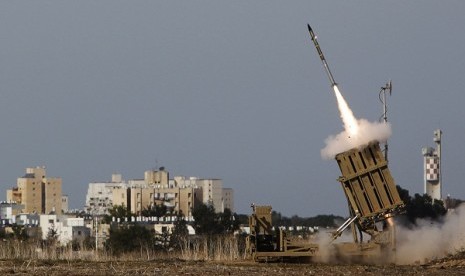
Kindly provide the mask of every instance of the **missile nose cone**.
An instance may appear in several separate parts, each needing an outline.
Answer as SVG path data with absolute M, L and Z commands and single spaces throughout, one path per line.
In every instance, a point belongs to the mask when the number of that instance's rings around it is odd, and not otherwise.
M 316 38 L 316 37 L 310 25 L 308 24 L 307 23 L 308 29 L 312 40 L 313 42 Z

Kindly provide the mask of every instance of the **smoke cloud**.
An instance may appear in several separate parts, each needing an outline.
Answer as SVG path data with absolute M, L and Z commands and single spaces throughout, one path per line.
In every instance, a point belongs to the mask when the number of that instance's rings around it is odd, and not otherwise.
M 356 121 L 358 126 L 358 131 L 355 135 L 351 135 L 347 130 L 345 130 L 338 134 L 329 136 L 325 141 L 326 146 L 321 150 L 321 156 L 325 159 L 332 159 L 339 153 L 349 150 L 353 148 L 358 148 L 368 144 L 373 141 L 385 142 L 390 136 L 392 132 L 390 123 L 370 122 L 364 119 L 360 119 Z
M 391 125 L 387 123 L 370 122 L 363 119 L 357 120 L 336 85 L 333 86 L 333 87 L 337 101 L 340 114 L 345 130 L 337 135 L 328 137 L 325 141 L 326 145 L 321 151 L 321 156 L 325 159 L 332 159 L 339 153 L 355 148 L 361 147 L 368 144 L 373 141 L 384 142 L 391 136 Z
M 400 264 L 425 263 L 433 259 L 445 257 L 449 254 L 453 254 L 465 249 L 465 204 L 458 208 L 448 212 L 443 223 L 434 222 L 427 220 L 423 220 L 417 221 L 418 228 L 413 229 L 397 228 L 397 243 L 396 262 Z

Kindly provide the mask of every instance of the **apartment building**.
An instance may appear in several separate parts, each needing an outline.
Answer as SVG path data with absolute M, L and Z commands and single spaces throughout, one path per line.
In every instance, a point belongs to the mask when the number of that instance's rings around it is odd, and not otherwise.
M 169 211 L 175 213 L 181 213 L 187 216 L 191 216 L 192 209 L 196 202 L 202 202 L 202 191 L 196 186 L 184 186 L 178 185 L 176 181 L 168 179 L 168 172 L 164 171 L 146 171 L 144 175 L 144 179 L 129 180 L 125 189 L 113 189 L 112 194 L 113 204 L 127 206 L 135 215 L 140 215 L 143 210 L 155 205 L 165 205 Z
M 221 179 L 205 179 L 194 177 L 189 177 L 177 176 L 173 178 L 174 186 L 188 188 L 193 188 L 200 191 L 197 195 L 197 199 L 205 204 L 209 204 L 214 206 L 216 212 L 224 212 L 223 193 L 223 185 Z
M 21 210 L 25 207 L 20 204 L 11 202 L 0 202 L 0 224 L 3 225 L 13 224 L 16 223 L 16 217 L 21 211 Z
M 7 202 L 17 202 L 25 207 L 20 211 L 24 213 L 49 214 L 52 213 L 58 214 L 62 214 L 62 179 L 54 177 L 47 177 L 45 167 L 33 167 L 29 168 L 26 168 L 26 173 L 24 176 L 17 179 L 17 187 L 7 190 Z
M 192 177 L 175 176 L 173 179 L 169 179 L 169 173 L 163 167 L 158 170 L 149 170 L 144 173 L 144 179 L 138 179 L 130 180 L 126 182 L 122 181 L 121 176 L 117 175 L 112 177 L 112 182 L 96 183 L 89 183 L 89 187 L 86 199 L 86 209 L 88 213 L 97 214 L 102 214 L 107 213 L 112 206 L 121 205 L 128 207 L 135 215 L 140 215 L 143 210 L 151 206 L 158 205 L 165 205 L 170 211 L 178 213 L 182 212 L 186 216 L 191 217 L 192 209 L 199 203 L 212 204 L 217 212 L 223 212 L 225 208 L 229 208 L 234 212 L 233 195 L 233 189 L 227 189 L 224 191 L 221 179 L 203 179 Z
M 123 181 L 121 174 L 113 174 L 110 182 L 95 182 L 89 183 L 86 199 L 85 208 L 87 212 L 96 215 L 101 215 L 108 214 L 108 210 L 112 208 L 113 204 L 113 190 L 117 189 L 118 190 L 122 189 L 126 189 L 127 183 Z
M 234 212 L 234 190 L 231 188 L 223 188 L 222 193 L 223 191 L 223 205 L 224 209 L 228 209 Z
M 90 229 L 86 227 L 84 222 L 84 218 L 74 218 L 65 216 L 57 215 L 40 215 L 40 221 L 39 226 L 41 229 L 42 236 L 40 237 L 44 240 L 51 237 L 51 236 L 55 236 L 60 243 L 60 244 L 65 245 L 74 240 L 81 241 L 90 236 Z

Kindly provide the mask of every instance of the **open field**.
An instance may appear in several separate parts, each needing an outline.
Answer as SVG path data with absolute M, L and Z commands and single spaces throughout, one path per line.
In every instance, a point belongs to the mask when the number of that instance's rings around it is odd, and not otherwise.
M 299 264 L 277 263 L 231 262 L 197 261 L 165 260 L 137 261 L 83 261 L 75 260 L 71 261 L 59 260 L 50 261 L 46 260 L 0 260 L 0 275 L 127 275 L 362 275 L 465 275 L 465 258 L 450 257 L 424 265 L 408 265 L 404 266 L 392 265 L 369 265 L 347 264 L 342 265 L 322 264 Z
M 238 248 L 236 239 L 227 238 L 217 240 L 209 246 L 208 240 L 204 239 L 196 242 L 180 251 L 154 251 L 141 246 L 140 250 L 120 255 L 114 255 L 107 251 L 96 252 L 89 250 L 73 251 L 71 247 L 59 247 L 49 246 L 42 249 L 34 242 L 22 243 L 18 241 L 6 241 L 0 245 L 0 275 L 90 275 L 94 276 L 103 275 L 245 275 L 387 275 L 465 275 L 465 251 L 461 250 L 459 253 L 431 261 L 426 259 L 420 259 L 416 262 L 405 265 L 384 264 L 380 265 L 354 264 L 302 263 L 257 263 L 245 260 L 245 255 Z

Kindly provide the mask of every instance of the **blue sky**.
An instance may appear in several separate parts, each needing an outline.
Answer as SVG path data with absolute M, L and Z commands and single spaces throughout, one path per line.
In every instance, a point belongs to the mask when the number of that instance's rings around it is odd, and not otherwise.
M 112 172 L 122 173 L 125 179 L 141 178 L 145 170 L 164 165 L 171 174 L 223 179 L 224 185 L 235 190 L 236 212 L 249 213 L 250 203 L 267 204 L 286 215 L 347 214 L 347 203 L 337 179 L 340 173 L 334 160 L 322 160 L 320 153 L 326 137 L 339 133 L 342 129 L 334 95 L 307 31 L 307 22 L 313 27 L 340 89 L 356 117 L 376 122 L 383 112 L 378 97 L 379 88 L 392 78 L 393 94 L 388 99 L 388 118 L 392 125 L 393 133 L 390 139 L 390 169 L 396 183 L 414 193 L 423 192 L 421 147 L 433 145 L 433 130 L 443 129 L 443 192 L 458 198 L 465 198 L 462 181 L 465 177 L 465 133 L 464 129 L 465 39 L 463 35 L 465 5 L 464 1 L 289 1 L 82 1 L 2 1 L 0 5 L 0 130 L 0 193 L 16 184 L 16 178 L 22 176 L 26 167 L 46 165 L 48 176 L 63 177 L 63 189 L 70 197 L 71 208 L 82 208 L 89 182 L 110 180 Z

